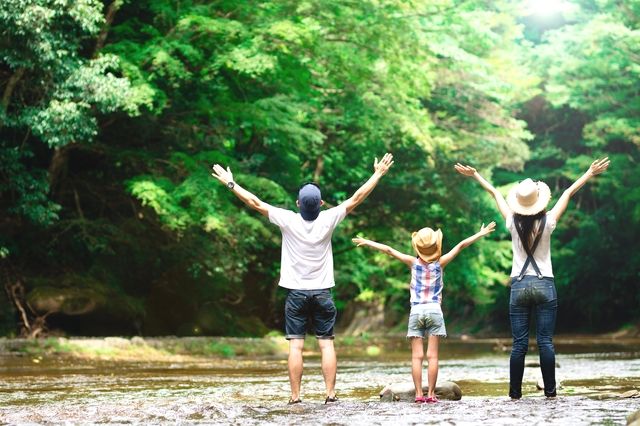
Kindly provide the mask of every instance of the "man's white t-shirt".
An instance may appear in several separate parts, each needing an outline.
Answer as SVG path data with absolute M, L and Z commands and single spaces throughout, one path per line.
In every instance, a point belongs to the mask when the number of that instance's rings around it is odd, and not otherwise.
M 541 273 L 545 277 L 553 277 L 551 258 L 550 238 L 552 233 L 556 226 L 556 220 L 547 213 L 546 224 L 537 247 L 533 255 L 535 261 Z M 527 255 L 525 251 L 516 228 L 512 214 L 506 217 L 506 228 L 510 231 L 512 238 L 513 261 L 512 266 L 511 277 L 518 277 L 527 259 Z M 530 262 L 524 275 L 538 275 Z
M 270 222 L 280 227 L 282 234 L 281 269 L 279 285 L 285 288 L 300 290 L 313 290 L 329 288 L 335 286 L 333 271 L 333 258 L 331 240 L 332 234 L 337 225 L 346 217 L 346 211 L 344 207 L 340 206 L 321 211 L 315 221 L 305 221 L 299 213 L 288 210 L 270 206 L 268 212 Z

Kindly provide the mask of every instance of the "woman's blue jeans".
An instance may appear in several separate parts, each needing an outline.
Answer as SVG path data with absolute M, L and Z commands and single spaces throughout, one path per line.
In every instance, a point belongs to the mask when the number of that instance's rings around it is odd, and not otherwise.
M 510 361 L 510 382 L 509 397 L 516 399 L 522 398 L 522 383 L 525 361 L 525 356 L 528 350 L 530 318 L 535 315 L 537 342 L 544 385 L 544 392 L 547 397 L 556 396 L 555 363 L 555 353 L 553 343 L 553 335 L 555 327 L 557 311 L 557 294 L 553 277 L 544 277 L 540 279 L 536 276 L 525 275 L 522 280 L 512 279 L 510 301 L 510 315 L 513 343 Z

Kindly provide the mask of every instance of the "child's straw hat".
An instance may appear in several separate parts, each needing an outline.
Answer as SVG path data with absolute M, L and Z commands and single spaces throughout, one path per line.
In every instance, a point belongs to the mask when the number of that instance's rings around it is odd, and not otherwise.
M 412 234 L 412 244 L 419 257 L 426 262 L 433 262 L 437 260 L 441 257 L 442 239 L 442 233 L 440 229 L 436 231 L 430 228 L 426 227 Z

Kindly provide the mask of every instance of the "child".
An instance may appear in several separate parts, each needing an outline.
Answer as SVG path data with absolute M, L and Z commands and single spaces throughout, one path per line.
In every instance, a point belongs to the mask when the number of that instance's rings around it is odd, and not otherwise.
M 491 222 L 488 226 L 482 225 L 480 231 L 459 243 L 445 255 L 441 257 L 442 237 L 441 230 L 434 231 L 430 228 L 424 228 L 412 234 L 412 245 L 417 254 L 416 258 L 402 253 L 386 245 L 362 238 L 353 238 L 352 241 L 358 246 L 367 246 L 383 252 L 401 261 L 411 268 L 410 298 L 411 308 L 408 325 L 408 331 L 407 338 L 411 338 L 412 360 L 412 376 L 415 387 L 415 403 L 436 403 L 435 388 L 438 371 L 438 351 L 439 337 L 446 337 L 446 330 L 441 308 L 443 281 L 443 271 L 446 265 L 458 255 L 460 251 L 495 230 L 495 222 Z M 422 386 L 423 340 L 428 333 L 427 355 L 428 365 L 428 396 L 424 398 Z

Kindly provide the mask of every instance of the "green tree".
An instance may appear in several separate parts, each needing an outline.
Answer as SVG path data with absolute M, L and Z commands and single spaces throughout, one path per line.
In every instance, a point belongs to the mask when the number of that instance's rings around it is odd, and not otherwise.
M 637 166 L 639 159 L 640 98 L 637 93 L 640 71 L 640 37 L 639 26 L 640 2 L 601 2 L 579 1 L 565 15 L 566 25 L 545 32 L 531 55 L 531 65 L 541 77 L 543 93 L 525 104 L 522 115 L 536 136 L 532 144 L 532 157 L 525 167 L 526 174 L 548 182 L 557 195 L 583 172 L 594 158 L 608 156 L 613 160 L 610 170 L 577 194 L 574 202 L 556 231 L 554 243 L 554 265 L 560 296 L 559 327 L 588 330 L 609 329 L 640 318 L 640 297 L 637 266 L 640 262 L 637 235 L 640 224 L 640 196 Z M 502 174 L 505 180 L 515 180 L 515 176 Z
M 138 115 L 141 107 L 150 102 L 149 91 L 145 86 L 134 87 L 121 73 L 118 58 L 111 54 L 103 54 L 96 40 L 102 30 L 106 30 L 100 1 L 91 0 L 75 1 L 55 0 L 6 0 L 0 6 L 0 85 L 3 89 L 0 110 L 0 209 L 2 216 L 0 248 L 4 253 L 5 268 L 12 264 L 19 269 L 36 253 L 30 246 L 42 242 L 37 235 L 60 219 L 62 199 L 71 192 L 78 196 L 64 181 L 69 154 L 73 150 L 90 149 L 99 131 L 100 123 L 117 114 Z M 17 308 L 27 310 L 28 303 L 16 294 L 23 282 L 10 274 L 5 284 Z M 52 312 L 61 309 L 71 312 L 76 309 L 68 306 L 40 313 Z M 63 218 L 64 226 L 74 227 L 74 221 Z M 26 319 L 23 327 L 31 328 Z M 35 334 L 39 330 L 35 328 L 28 331 Z

